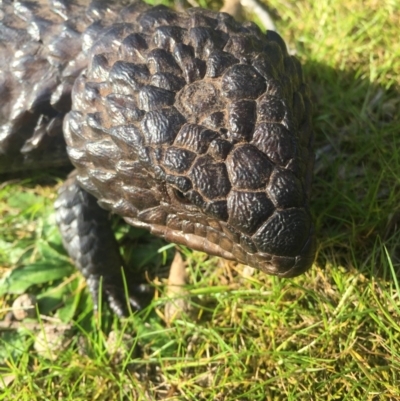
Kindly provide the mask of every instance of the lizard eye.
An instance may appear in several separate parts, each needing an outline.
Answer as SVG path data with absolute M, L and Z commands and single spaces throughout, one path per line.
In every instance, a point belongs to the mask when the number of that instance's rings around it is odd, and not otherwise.
M 174 187 L 173 192 L 174 196 L 176 200 L 180 202 L 182 204 L 191 204 L 190 200 L 185 197 L 184 193 L 179 190 L 175 188 Z

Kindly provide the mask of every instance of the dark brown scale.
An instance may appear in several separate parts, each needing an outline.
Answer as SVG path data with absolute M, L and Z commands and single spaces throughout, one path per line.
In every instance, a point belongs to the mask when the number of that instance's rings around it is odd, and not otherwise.
M 151 29 L 151 31 L 160 26 L 170 25 L 174 25 L 179 19 L 179 14 L 166 7 L 161 5 L 162 6 L 156 6 L 152 8 L 149 8 L 147 12 L 143 12 L 138 18 L 140 27 L 139 29 L 145 32 Z
M 229 153 L 233 145 L 228 141 L 224 139 L 220 138 L 217 138 L 211 142 L 209 148 L 209 154 L 216 160 L 225 160 Z
M 310 222 L 309 217 L 303 209 L 292 208 L 294 209 L 277 210 L 255 234 L 253 237 L 254 242 L 258 250 L 262 252 L 274 255 L 280 255 L 294 257 L 300 253 L 305 243 L 305 239 L 308 239 L 308 235 L 310 228 Z
M 176 75 L 180 75 L 181 71 L 177 63 L 172 55 L 168 52 L 163 49 L 158 49 L 158 48 L 149 52 L 147 57 L 147 61 L 151 74 L 160 73 L 170 73 Z
M 165 154 L 164 160 L 164 164 L 172 173 L 181 174 L 186 173 L 191 166 L 196 157 L 196 154 L 188 150 L 174 147 L 170 146 L 167 150 Z
M 166 50 L 171 51 L 177 43 L 180 43 L 184 40 L 185 30 L 179 27 L 175 26 L 161 26 L 155 30 L 153 38 L 154 45 L 159 48 L 168 49 Z
M 250 144 L 241 144 L 234 149 L 227 158 L 227 167 L 230 181 L 236 189 L 245 190 L 253 190 L 265 188 L 273 169 L 273 165 L 266 155 L 259 150 L 254 146 Z
M 304 203 L 304 191 L 301 182 L 291 171 L 285 170 L 280 170 L 276 169 L 272 175 L 269 183 L 266 189 L 268 195 L 276 207 L 286 208 L 297 207 L 301 207 Z
M 218 200 L 214 201 L 211 201 L 207 202 L 207 204 L 204 209 L 207 214 L 208 215 L 215 218 L 219 219 L 221 221 L 227 221 L 229 216 L 228 211 L 227 201 L 223 200 L 219 201 Z
M 185 120 L 183 116 L 174 108 L 164 108 L 166 109 L 155 110 L 151 111 L 145 115 L 141 123 L 141 127 L 144 135 L 145 143 L 149 145 L 159 145 L 166 144 L 171 145 L 182 124 L 184 124 Z
M 152 75 L 150 83 L 151 84 L 155 86 L 169 91 L 176 92 L 178 91 L 185 86 L 185 82 L 183 78 L 172 74 L 170 73 L 157 73 L 153 75 Z
M 128 223 L 142 227 L 168 240 L 256 267 L 267 273 L 283 276 L 296 276 L 312 265 L 315 250 L 313 228 L 309 208 L 313 154 L 310 96 L 298 61 L 288 54 L 283 40 L 274 32 L 263 33 L 252 23 L 240 24 L 227 14 L 198 9 L 178 13 L 163 6 L 151 7 L 141 2 L 96 1 L 84 6 L 80 1 L 49 4 L 43 0 L 33 6 L 31 2 L 17 11 L 11 1 L 3 1 L 4 18 L 0 23 L 0 86 L 2 93 L 0 104 L 0 172 L 11 170 L 31 160 L 34 165 L 58 163 L 65 152 L 61 131 L 63 115 L 70 109 L 70 95 L 72 89 L 72 107 L 63 124 L 70 159 L 77 169 L 76 178 L 81 187 L 95 196 L 101 206 L 124 217 Z M 61 227 L 65 226 L 62 215 L 69 215 L 69 203 L 64 198 L 57 207 Z M 124 313 L 116 298 L 112 300 L 116 313 Z M 87 277 L 97 285 L 92 267 Z
M 212 52 L 209 56 L 206 61 L 207 69 L 206 76 L 213 78 L 219 77 L 227 68 L 234 64 L 238 62 L 238 61 L 232 54 L 225 52 L 221 50 L 217 50 Z
M 201 125 L 189 124 L 185 124 L 181 129 L 175 139 L 174 144 L 180 146 L 185 147 L 198 154 L 206 153 L 208 149 L 211 142 L 218 136 L 217 132 L 207 129 Z
M 265 153 L 274 164 L 285 166 L 290 160 L 296 156 L 296 138 L 281 124 L 262 123 L 256 126 L 251 143 L 258 148 L 261 152 Z
M 198 157 L 189 174 L 195 188 L 205 197 L 209 199 L 221 198 L 225 198 L 231 189 L 231 184 L 228 177 L 228 173 L 225 164 L 220 162 L 214 162 L 210 156 L 201 156 L 203 157 Z
M 144 111 L 139 109 L 136 100 L 136 98 L 129 95 L 115 94 L 110 94 L 104 99 L 105 107 L 109 108 L 110 112 L 110 117 L 114 126 L 128 122 L 136 122 L 141 120 L 144 115 Z M 130 141 L 128 134 L 124 134 L 128 141 Z
M 251 99 L 256 99 L 265 91 L 265 79 L 251 66 L 244 64 L 237 64 L 229 68 L 228 68 L 222 78 L 221 87 L 224 96 L 230 100 Z
M 245 99 L 230 103 L 228 107 L 228 116 L 229 126 L 228 137 L 231 142 L 237 142 L 244 141 L 249 142 L 251 139 L 255 124 L 257 116 L 256 111 L 256 103 L 253 101 Z
M 177 94 L 176 103 L 177 108 L 185 117 L 188 121 L 196 123 L 217 109 L 223 108 L 224 104 L 222 99 L 220 99 L 220 92 L 213 82 L 207 82 L 197 81 L 187 85 Z
M 129 61 L 133 62 L 137 62 L 143 59 L 145 52 L 148 48 L 147 43 L 143 36 L 137 33 L 133 33 L 128 35 L 122 42 L 118 50 L 118 56 L 123 59 Z
M 221 111 L 213 112 L 207 116 L 202 120 L 202 124 L 213 129 L 219 130 L 221 133 L 223 132 L 227 133 L 225 132 L 229 131 L 225 128 L 226 124 L 225 112 L 222 109 Z
M 190 29 L 189 34 L 190 42 L 194 49 L 195 57 L 202 59 L 206 59 L 212 52 L 217 51 L 222 51 L 228 39 L 228 35 L 221 31 L 216 30 L 210 27 L 201 26 Z
M 274 205 L 264 192 L 250 192 L 236 191 L 232 190 L 229 194 L 227 201 L 229 218 L 229 223 L 235 227 L 241 227 L 241 231 L 245 234 L 253 234 L 273 213 L 275 209 Z
M 285 106 L 282 101 L 282 100 L 274 96 L 267 95 L 259 99 L 258 106 L 258 122 L 274 122 L 278 123 L 282 122 L 285 116 L 287 111 Z
M 263 44 L 255 35 L 250 32 L 242 32 L 239 34 L 235 34 L 231 35 L 227 44 L 224 50 L 234 55 L 234 56 L 238 58 L 243 58 L 248 57 L 255 53 L 257 54 L 263 50 Z
M 139 107 L 146 112 L 159 109 L 165 107 L 172 106 L 174 103 L 175 94 L 173 92 L 150 85 L 142 87 L 139 91 Z
M 196 57 L 195 56 L 193 47 L 182 44 L 177 44 L 174 48 L 173 55 L 180 68 L 187 83 L 193 82 L 203 78 L 205 74 L 206 70 L 206 63 L 202 60 Z
M 113 65 L 110 71 L 108 80 L 112 87 L 114 93 L 118 93 L 128 95 L 132 93 L 132 91 L 139 91 L 142 86 L 148 83 L 151 75 L 146 65 L 130 63 L 131 62 L 117 61 Z M 107 64 L 104 64 L 104 67 L 107 68 Z

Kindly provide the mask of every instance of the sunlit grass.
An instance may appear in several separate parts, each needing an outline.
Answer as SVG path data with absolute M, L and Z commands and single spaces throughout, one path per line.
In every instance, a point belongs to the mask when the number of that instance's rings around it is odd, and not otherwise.
M 38 294 L 40 310 L 67 323 L 74 322 L 72 343 L 55 361 L 50 361 L 31 349 L 37 332 L 28 329 L 1 333 L 0 369 L 4 382 L 0 400 L 147 400 L 160 399 L 183 400 L 400 400 L 400 310 L 398 274 L 400 253 L 399 221 L 400 124 L 399 105 L 400 48 L 398 44 L 398 29 L 400 22 L 400 4 L 394 0 L 307 1 L 269 0 L 267 5 L 281 34 L 302 62 L 313 93 L 316 137 L 316 160 L 312 207 L 318 238 L 318 255 L 314 267 L 303 276 L 289 280 L 282 280 L 188 250 L 182 250 L 188 265 L 192 311 L 168 325 L 163 322 L 163 279 L 156 279 L 156 298 L 148 308 L 125 322 L 117 322 L 107 310 L 102 316 L 93 317 L 92 305 L 81 276 L 73 271 L 63 250 L 52 212 L 56 180 L 50 185 L 40 185 L 35 182 L 11 184 L 0 188 L 0 275 L 13 269 L 40 264 L 66 270 L 67 277 L 35 284 L 29 291 Z M 169 258 L 157 252 L 162 243 L 134 230 L 119 227 L 117 232 L 126 257 L 138 266 L 151 254 L 151 263 L 158 268 Z M 106 338 L 112 328 L 132 336 L 125 355 L 118 360 L 106 351 Z M 16 295 L 4 294 L 0 300 L 3 318 Z

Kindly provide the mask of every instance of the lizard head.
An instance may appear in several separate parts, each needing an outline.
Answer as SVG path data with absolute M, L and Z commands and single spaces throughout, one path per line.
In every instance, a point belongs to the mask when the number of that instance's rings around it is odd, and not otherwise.
M 226 14 L 195 9 L 180 15 L 161 6 L 136 13 L 134 18 L 106 29 L 89 51 L 91 61 L 74 85 L 72 110 L 65 119 L 64 130 L 70 158 L 77 168 L 79 182 L 84 188 L 97 197 L 101 206 L 120 215 L 130 224 L 146 228 L 165 239 L 258 268 L 267 273 L 287 277 L 302 273 L 312 264 L 315 251 L 313 228 L 309 207 L 312 168 L 313 164 L 311 110 L 308 90 L 298 61 L 288 54 L 281 38 L 274 32 L 262 33 L 255 25 L 248 23 L 241 25 Z

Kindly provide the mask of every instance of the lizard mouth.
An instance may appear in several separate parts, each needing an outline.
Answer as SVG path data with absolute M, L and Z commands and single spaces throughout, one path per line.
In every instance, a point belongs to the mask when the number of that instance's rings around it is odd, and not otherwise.
M 220 242 L 215 242 L 195 233 L 186 233 L 180 230 L 173 229 L 163 225 L 151 224 L 131 218 L 124 218 L 131 225 L 147 229 L 153 234 L 163 238 L 169 242 L 176 243 L 189 247 L 195 250 L 203 252 L 226 259 L 237 261 L 241 263 L 258 269 L 268 274 L 280 277 L 287 278 L 298 276 L 307 270 L 312 264 L 314 260 L 315 248 L 315 242 L 313 232 L 313 228 L 311 227 L 308 241 L 305 244 L 298 255 L 292 257 L 275 255 L 262 252 L 257 252 L 253 253 L 245 251 L 241 245 L 231 242 L 230 250 L 221 247 L 230 248 L 226 245 L 230 242 L 227 238 L 224 233 L 220 232 Z

